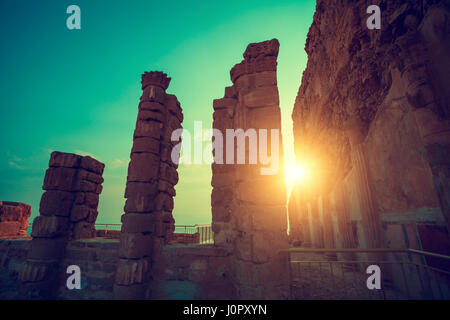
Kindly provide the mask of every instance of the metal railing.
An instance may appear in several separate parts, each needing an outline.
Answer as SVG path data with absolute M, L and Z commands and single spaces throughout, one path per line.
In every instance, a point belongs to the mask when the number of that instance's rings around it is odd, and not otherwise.
M 290 292 L 291 299 L 450 299 L 450 256 L 412 249 L 327 249 L 291 248 L 280 251 L 287 254 L 287 258 L 289 262 Z M 381 276 L 381 289 L 368 289 L 367 282 L 372 273 L 367 273 L 367 268 L 370 264 L 380 266 Z
M 98 232 L 99 230 L 103 231 L 104 229 L 104 235 L 106 236 L 108 233 L 108 231 L 119 231 L 120 233 L 121 228 L 121 224 L 95 224 L 95 228 Z
M 176 242 L 190 243 L 207 244 L 213 243 L 213 234 L 212 230 L 211 225 L 207 224 L 197 224 L 193 225 L 175 225 L 175 229 L 174 232 L 175 236 L 173 237 Z M 108 237 L 108 232 L 113 231 L 121 231 L 121 224 L 94 224 L 98 234 L 99 232 L 103 236 Z
M 177 238 L 180 239 L 181 237 L 181 241 L 185 240 L 186 243 L 193 243 L 204 244 L 213 243 L 213 234 L 212 230 L 211 225 L 207 224 L 197 224 L 193 225 L 175 225 L 175 229 L 174 233 L 178 235 Z

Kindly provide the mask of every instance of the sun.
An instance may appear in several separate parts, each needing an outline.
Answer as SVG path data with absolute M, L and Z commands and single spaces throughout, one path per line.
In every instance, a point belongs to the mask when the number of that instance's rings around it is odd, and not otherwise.
M 306 165 L 298 164 L 292 169 L 292 176 L 293 180 L 298 181 L 305 181 L 309 178 L 310 174 L 308 167 Z

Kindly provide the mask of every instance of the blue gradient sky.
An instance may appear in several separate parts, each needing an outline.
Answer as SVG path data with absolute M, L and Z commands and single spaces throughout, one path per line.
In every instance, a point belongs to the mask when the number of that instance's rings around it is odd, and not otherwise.
M 0 5 L 0 90 L 1 94 L 0 115 L 0 200 L 25 202 L 32 206 L 32 220 L 38 214 L 43 180 L 51 151 L 55 150 L 93 156 L 106 164 L 103 189 L 100 199 L 98 223 L 118 223 L 123 212 L 125 182 L 140 94 L 140 76 L 144 71 L 159 70 L 166 72 L 172 79 L 168 92 L 178 95 L 185 117 L 183 126 L 192 132 L 194 121 L 203 121 L 203 128 L 210 127 L 212 122 L 212 99 L 223 97 L 225 86 L 231 85 L 229 70 L 242 59 L 242 55 L 248 43 L 277 38 L 280 42 L 278 77 L 282 114 L 285 151 L 287 166 L 293 163 L 292 128 L 290 116 L 303 71 L 306 66 L 305 41 L 315 8 L 315 1 L 144 1 L 21 1 L 1 0 Z M 210 204 L 211 174 L 209 165 L 182 165 L 179 170 L 180 181 L 176 188 L 174 216 L 177 224 L 209 223 L 211 219 Z M 67 30 L 66 25 L 66 7 L 76 3 L 81 9 L 81 30 Z

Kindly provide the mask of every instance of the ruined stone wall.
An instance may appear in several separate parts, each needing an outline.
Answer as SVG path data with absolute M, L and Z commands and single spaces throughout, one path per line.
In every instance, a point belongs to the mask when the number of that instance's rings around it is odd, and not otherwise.
M 0 201 L 0 238 L 22 237 L 26 236 L 29 225 L 28 220 L 31 214 L 31 207 L 28 205 L 23 203 L 4 201 Z
M 151 299 L 197 299 L 201 300 L 216 299 L 235 299 L 235 292 L 231 277 L 230 254 L 227 250 L 210 245 L 201 246 L 197 245 L 177 245 L 164 247 L 158 260 L 154 267 L 155 278 L 151 282 Z M 113 291 L 118 260 L 119 240 L 113 239 L 96 238 L 76 240 L 67 243 L 65 257 L 61 263 L 61 270 L 65 270 L 70 265 L 76 265 L 80 267 L 81 275 L 81 289 L 69 290 L 66 285 L 67 279 L 70 275 L 64 272 L 56 275 L 55 293 L 54 298 L 65 300 L 111 300 L 116 298 Z M 38 291 L 33 297 L 26 295 L 21 295 L 20 289 L 22 284 L 18 276 L 30 248 L 31 239 L 0 239 L 0 300 L 32 298 L 45 300 L 46 296 L 40 296 Z M 136 273 L 143 272 L 139 268 Z
M 219 248 L 213 245 L 179 245 L 166 246 L 163 250 L 160 257 L 155 266 L 153 271 L 155 276 L 151 283 L 152 292 L 151 299 L 183 299 L 192 300 L 196 299 L 207 300 L 221 300 L 236 299 L 236 294 L 231 275 L 230 252 L 223 248 Z
M 443 55 L 450 49 L 449 1 L 375 1 L 371 4 L 364 1 L 319 1 L 305 47 L 308 54 L 308 62 L 297 97 L 293 113 L 296 160 L 316 163 L 318 185 L 312 194 L 321 196 L 322 200 L 329 198 L 334 207 L 336 228 L 347 234 L 335 236 L 338 244 L 348 248 L 356 245 L 365 247 L 398 246 L 421 247 L 421 240 L 427 238 L 425 229 L 442 235 L 439 246 L 422 248 L 442 252 L 449 243 L 442 239 L 449 238 L 445 226 L 449 227 L 449 152 L 450 148 L 449 101 L 448 91 L 450 63 Z M 381 29 L 368 30 L 366 8 L 373 3 L 381 7 Z M 355 228 L 352 222 L 356 222 L 357 239 L 352 238 Z M 316 201 L 317 197 L 311 195 L 306 201 Z M 432 228 L 420 228 L 426 224 Z
M 84 157 L 70 153 L 52 152 L 48 168 L 45 175 L 43 188 L 45 192 L 42 196 L 40 206 L 40 215 L 33 221 L 31 246 L 27 258 L 20 271 L 19 278 L 23 282 L 22 293 L 30 299 L 34 296 L 50 298 L 54 297 L 60 269 L 60 263 L 64 257 L 67 241 L 94 237 L 95 233 L 94 225 L 98 214 L 97 207 L 102 188 L 104 164 L 88 156 Z
M 147 72 L 142 75 L 142 91 L 131 153 L 125 194 L 126 202 L 124 209 L 125 213 L 122 217 L 122 224 L 119 253 L 120 258 L 117 270 L 115 293 L 119 299 L 141 299 L 147 296 L 148 283 L 151 278 L 151 272 L 152 264 L 157 260 L 162 247 L 168 240 L 174 229 L 174 220 L 172 214 L 175 191 L 174 187 L 178 181 L 177 169 L 178 165 L 179 149 L 173 147 L 179 142 L 171 142 L 171 136 L 174 131 L 182 128 L 183 114 L 176 96 L 165 92 L 171 79 L 161 72 Z M 172 150 L 174 155 L 172 160 Z
M 230 73 L 233 86 L 225 88 L 225 98 L 214 100 L 213 128 L 222 133 L 224 142 L 222 146 L 217 142 L 218 136 L 214 136 L 214 162 L 212 166 L 212 223 L 215 245 L 226 248 L 233 253 L 231 257 L 233 276 L 237 297 L 244 299 L 254 299 L 271 298 L 278 299 L 287 297 L 286 266 L 276 251 L 287 247 L 286 193 L 284 184 L 283 151 L 281 135 L 281 125 L 276 71 L 279 42 L 275 39 L 260 43 L 250 44 L 244 54 L 244 60 L 233 67 Z M 261 144 L 252 144 L 250 137 L 242 140 L 226 137 L 227 129 L 241 129 L 248 133 L 252 130 L 256 130 L 256 137 L 268 141 L 268 151 L 274 143 L 278 143 L 279 149 L 271 155 L 280 165 L 272 175 L 264 175 L 260 169 L 269 166 L 263 162 L 261 156 Z M 240 150 L 245 151 L 245 164 L 237 164 L 237 154 Z M 250 157 L 258 156 L 258 162 L 250 164 Z M 278 130 L 278 136 L 271 140 L 274 134 L 271 129 Z M 267 137 L 261 133 L 260 129 L 267 129 Z M 230 140 L 237 143 L 230 146 Z

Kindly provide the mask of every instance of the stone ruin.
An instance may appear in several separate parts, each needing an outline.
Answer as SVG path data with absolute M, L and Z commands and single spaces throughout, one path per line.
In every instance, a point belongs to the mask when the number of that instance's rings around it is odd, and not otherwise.
M 450 8 L 444 1 L 388 1 L 382 12 L 382 30 L 365 29 L 366 7 L 359 2 L 320 0 L 308 36 L 305 49 L 308 55 L 308 64 L 303 76 L 293 111 L 294 136 L 297 162 L 316 163 L 315 183 L 305 185 L 297 184 L 290 198 L 289 213 L 292 243 L 302 247 L 327 248 L 410 248 L 450 254 L 450 179 L 449 72 L 448 48 L 450 48 L 449 28 Z M 345 15 L 345 20 L 335 20 Z
M 66 153 L 52 152 L 48 168 L 45 175 L 43 189 L 45 190 L 40 203 L 40 215 L 34 219 L 31 234 L 32 238 L 26 261 L 19 272 L 19 278 L 23 283 L 24 295 L 28 297 L 36 296 L 50 298 L 55 296 L 55 288 L 58 284 L 58 276 L 60 264 L 64 257 L 66 245 L 69 241 L 95 237 L 95 223 L 98 213 L 97 208 L 100 194 L 102 190 L 104 164 L 88 156 L 82 156 Z
M 92 240 L 104 165 L 91 158 L 53 152 L 45 178 L 39 216 L 33 223 L 32 240 L 14 240 L 0 241 L 1 268 L 0 277 L 9 277 L 5 283 L 26 298 L 96 298 L 119 299 L 285 299 L 289 297 L 288 260 L 278 250 L 288 248 L 287 220 L 289 216 L 289 238 L 294 246 L 321 248 L 410 248 L 450 254 L 449 235 L 449 130 L 448 57 L 444 48 L 450 48 L 448 35 L 450 10 L 442 1 L 406 1 L 402 4 L 391 1 L 382 15 L 388 26 L 379 31 L 364 29 L 365 8 L 354 1 L 319 0 L 306 45 L 309 59 L 293 110 L 296 161 L 315 162 L 314 182 L 306 185 L 297 182 L 290 196 L 287 213 L 282 151 L 278 155 L 279 171 L 273 175 L 261 175 L 264 164 L 230 164 L 219 161 L 218 153 L 233 160 L 242 149 L 216 145 L 212 167 L 212 224 L 215 244 L 198 246 L 166 246 L 174 230 L 173 207 L 174 187 L 178 181 L 177 162 L 179 151 L 171 141 L 172 130 L 180 129 L 183 116 L 177 97 L 166 93 L 170 80 L 163 72 L 147 72 L 142 75 L 142 89 L 125 193 L 126 198 L 120 240 Z M 226 88 L 224 97 L 213 101 L 213 128 L 225 135 L 227 130 L 281 129 L 276 70 L 279 44 L 276 39 L 248 45 L 243 61 L 232 68 L 230 74 L 233 85 Z M 66 289 L 62 265 L 81 264 L 86 284 L 81 297 Z M 330 260 L 355 260 L 352 253 L 325 256 Z M 11 223 L 5 210 L 11 204 L 2 202 L 0 224 Z M 20 214 L 29 215 L 26 205 L 18 206 L 25 210 Z M 18 275 L 20 286 L 10 281 Z M 18 233 L 22 235 L 26 224 L 21 224 Z M 249 160 L 250 146 L 243 152 Z M 277 139 L 282 150 L 281 134 Z
M 28 205 L 23 203 L 4 201 L 0 201 L 0 238 L 4 238 L 23 237 L 27 236 L 27 230 L 29 226 L 28 220 L 31 214 L 31 207 Z
M 171 79 L 161 72 L 147 72 L 142 75 L 142 95 L 140 99 L 136 128 L 134 133 L 125 194 L 126 202 L 122 219 L 122 226 L 119 253 L 120 258 L 117 269 L 115 292 L 116 297 L 120 299 L 141 299 L 147 297 L 148 282 L 151 278 L 151 269 L 174 230 L 174 220 L 172 214 L 175 192 L 174 186 L 178 183 L 178 166 L 179 150 L 173 149 L 177 143 L 171 141 L 172 132 L 182 128 L 183 114 L 176 96 L 165 93 Z M 172 159 L 172 149 L 175 153 Z
M 280 168 L 275 175 L 261 175 L 263 165 L 261 160 L 256 164 L 222 164 L 216 159 L 212 166 L 212 226 L 214 234 L 214 242 L 216 246 L 227 248 L 232 252 L 231 261 L 233 278 L 238 297 L 242 299 L 284 298 L 288 296 L 287 262 L 277 250 L 288 248 L 287 233 L 286 191 L 284 182 L 283 151 L 278 153 Z M 230 73 L 233 86 L 225 88 L 225 98 L 214 100 L 213 128 L 221 131 L 224 137 L 227 129 L 254 129 L 260 134 L 259 129 L 267 129 L 271 134 L 271 129 L 281 130 L 281 118 L 276 73 L 279 42 L 274 39 L 266 42 L 250 44 L 244 54 L 244 60 L 233 67 Z M 227 158 L 227 152 L 233 151 L 233 158 L 239 151 L 237 146 L 232 150 L 224 144 L 223 150 L 215 149 L 215 157 L 221 150 L 224 158 Z M 282 151 L 282 139 L 280 133 L 278 144 Z M 249 159 L 249 149 L 245 149 L 247 160 Z M 272 142 L 271 135 L 267 134 L 267 139 Z M 259 149 L 253 151 L 260 155 Z

